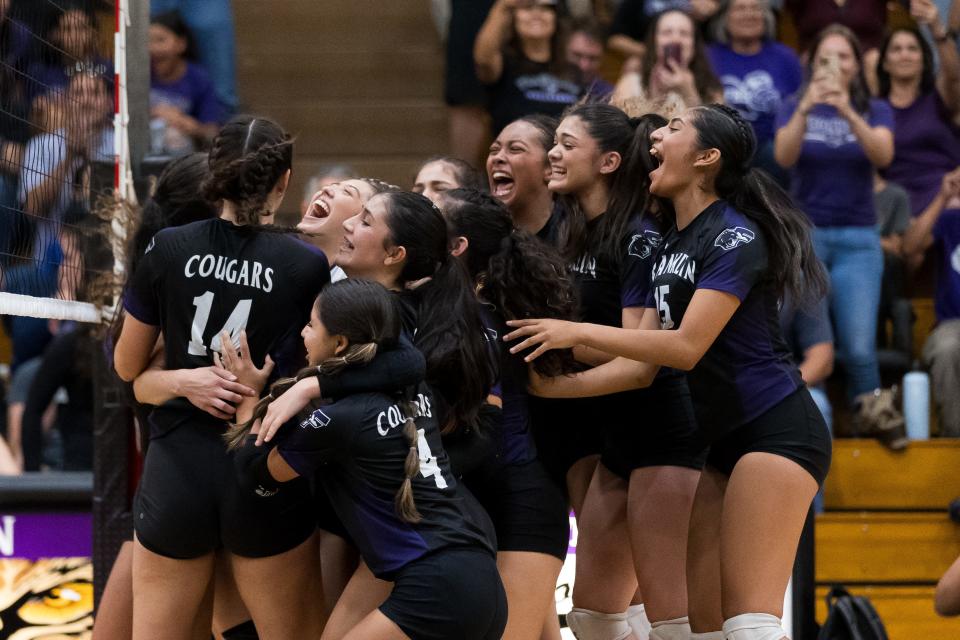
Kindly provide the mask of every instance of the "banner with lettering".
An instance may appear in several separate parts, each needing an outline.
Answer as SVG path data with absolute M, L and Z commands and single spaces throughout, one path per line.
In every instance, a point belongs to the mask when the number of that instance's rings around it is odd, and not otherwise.
M 93 620 L 93 572 L 91 560 L 92 544 L 92 516 L 88 513 L 52 513 L 36 512 L 6 514 L 0 513 L 0 637 L 12 640 L 47 640 L 90 639 Z

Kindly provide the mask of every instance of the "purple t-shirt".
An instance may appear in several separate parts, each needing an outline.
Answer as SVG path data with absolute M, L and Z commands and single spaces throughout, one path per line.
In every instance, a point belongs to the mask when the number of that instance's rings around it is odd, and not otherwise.
M 831 106 L 819 104 L 814 106 L 808 117 L 799 159 L 792 169 L 792 196 L 817 227 L 872 226 L 876 224 L 873 190 L 873 166 L 846 120 Z M 889 104 L 872 98 L 866 118 L 871 127 L 885 127 L 894 131 L 894 116 Z M 787 124 L 797 107 L 799 100 L 795 97 L 786 101 L 778 114 L 776 123 L 778 130 Z
M 164 83 L 151 76 L 150 105 L 167 104 L 173 106 L 202 123 L 221 123 L 223 119 L 223 109 L 217 97 L 212 83 L 207 73 L 202 67 L 188 62 L 186 72 L 179 80 L 169 83 Z
M 960 129 L 951 123 L 952 118 L 937 90 L 921 96 L 905 109 L 891 106 L 895 119 L 895 155 L 892 163 L 885 171 L 885 178 L 901 185 L 910 195 L 911 211 L 914 216 L 919 215 L 932 201 L 940 189 L 943 175 L 960 165 Z
M 745 55 L 735 52 L 727 45 L 715 44 L 708 47 L 708 55 L 714 71 L 723 84 L 725 103 L 736 108 L 753 127 L 759 147 L 770 142 L 775 135 L 774 123 L 783 100 L 797 91 L 802 82 L 802 68 L 796 54 L 788 46 L 767 40 L 757 54 Z
M 768 277 L 768 251 L 763 232 L 758 225 L 723 201 L 717 201 L 702 212 L 683 230 L 672 227 L 665 233 L 656 255 L 651 275 L 651 288 L 647 306 L 657 308 L 663 330 L 676 330 L 681 326 L 687 309 L 697 289 L 709 289 L 734 295 L 741 301 L 739 307 L 702 358 L 687 375 L 699 426 L 708 443 L 763 414 L 804 384 L 780 329 L 778 310 L 778 296 Z
M 960 318 L 960 209 L 948 209 L 942 213 L 933 230 L 935 241 L 938 244 L 941 256 L 935 296 L 935 310 L 938 321 L 945 321 Z

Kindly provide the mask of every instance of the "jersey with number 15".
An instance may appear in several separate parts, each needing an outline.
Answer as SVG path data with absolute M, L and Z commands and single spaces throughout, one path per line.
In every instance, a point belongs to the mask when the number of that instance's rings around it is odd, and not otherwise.
M 240 333 L 245 328 L 253 361 L 259 364 L 275 346 L 294 339 L 307 321 L 315 298 L 330 278 L 328 261 L 322 252 L 285 234 L 235 224 L 219 219 L 212 219 L 160 231 L 151 242 L 124 295 L 124 308 L 138 321 L 162 328 L 167 369 L 196 368 L 212 365 L 213 352 L 220 352 L 220 333 L 227 332 L 236 346 Z M 207 416 L 182 399 L 176 399 L 157 409 L 152 419 L 154 429 L 168 430 L 183 421 Z

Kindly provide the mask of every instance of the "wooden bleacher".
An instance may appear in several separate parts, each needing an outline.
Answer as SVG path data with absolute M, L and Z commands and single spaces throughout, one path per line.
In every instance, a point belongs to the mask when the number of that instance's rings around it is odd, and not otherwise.
M 847 584 L 854 593 L 868 595 L 885 623 L 891 640 L 955 640 L 960 637 L 960 619 L 939 618 L 933 610 L 933 591 L 938 579 L 960 553 L 960 526 L 948 518 L 946 505 L 960 494 L 960 440 L 948 439 L 913 442 L 904 452 L 894 453 L 872 440 L 840 439 L 834 441 L 834 457 L 824 490 L 825 512 L 817 517 L 816 534 L 817 619 L 822 623 L 826 612 L 824 598 L 830 584 Z

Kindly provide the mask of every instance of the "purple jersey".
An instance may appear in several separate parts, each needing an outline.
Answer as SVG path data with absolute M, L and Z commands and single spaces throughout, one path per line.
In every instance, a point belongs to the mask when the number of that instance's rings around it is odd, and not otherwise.
M 895 153 L 893 161 L 884 174 L 886 178 L 902 186 L 910 196 L 912 214 L 917 217 L 930 204 L 939 191 L 944 174 L 960 166 L 960 130 L 952 121 L 952 117 L 938 92 L 934 90 L 917 98 L 912 104 L 904 108 L 892 107 L 895 119 Z
M 362 393 L 345 397 L 316 410 L 297 426 L 281 432 L 278 453 L 300 476 L 309 476 L 317 472 L 335 510 L 374 575 L 388 581 L 408 563 L 439 549 L 455 546 L 472 546 L 484 549 L 493 554 L 493 542 L 489 537 L 490 523 L 477 521 L 484 515 L 470 495 L 461 489 L 450 469 L 449 461 L 441 440 L 433 394 L 423 384 L 411 403 L 401 402 L 396 394 Z M 413 499 L 422 518 L 416 525 L 401 520 L 396 513 L 394 498 L 404 479 L 404 468 L 410 445 L 402 431 L 406 417 L 415 417 L 418 437 L 416 445 L 420 460 L 419 470 L 412 478 Z
M 813 107 L 808 116 L 799 159 L 792 169 L 792 196 L 817 227 L 875 226 L 876 218 L 873 197 L 873 167 L 847 121 L 839 115 L 834 107 L 818 103 Z M 872 127 L 884 127 L 893 130 L 893 114 L 889 105 L 883 101 L 870 99 L 869 113 L 864 117 Z M 785 127 L 799 104 L 795 97 L 786 102 L 777 117 L 777 129 Z
M 942 213 L 934 228 L 934 238 L 940 252 L 940 261 L 935 298 L 935 312 L 939 322 L 960 318 L 960 209 L 948 209 Z
M 803 383 L 780 330 L 776 292 L 767 278 L 768 254 L 763 232 L 755 223 L 722 201 L 716 201 L 681 231 L 672 226 L 665 234 L 652 271 L 652 284 L 648 304 L 658 309 L 662 330 L 678 329 L 696 289 L 710 289 L 734 295 L 740 300 L 740 306 L 700 361 L 687 375 L 699 425 L 709 442 L 759 416 L 798 389 Z

